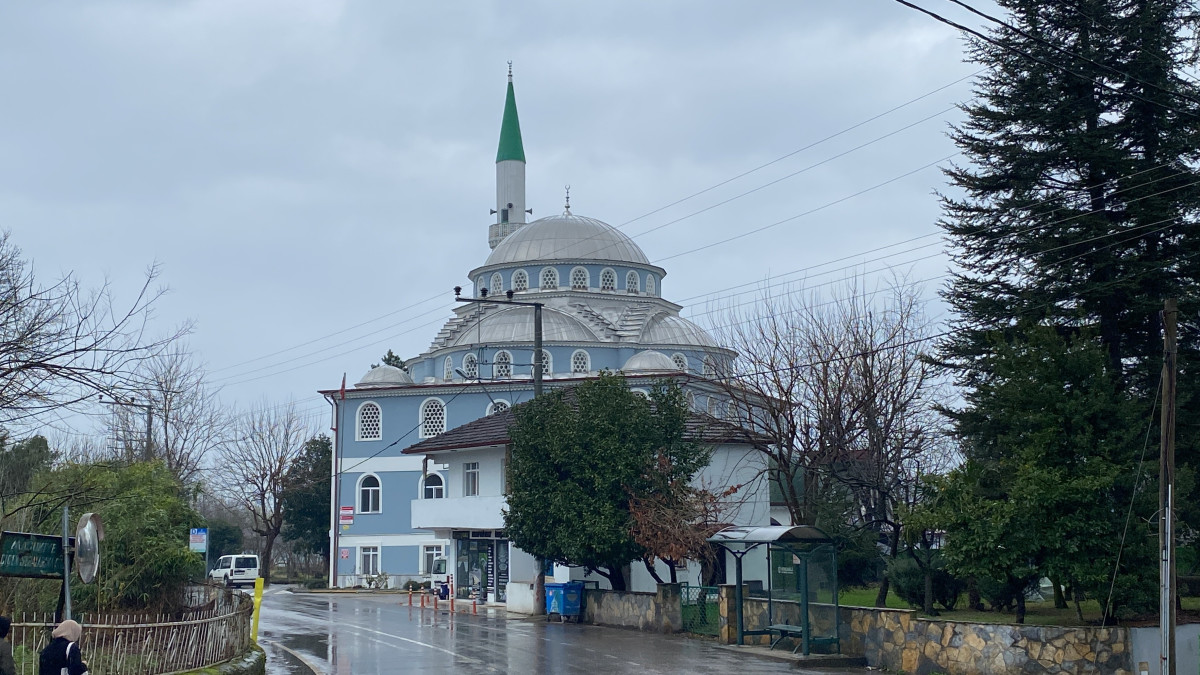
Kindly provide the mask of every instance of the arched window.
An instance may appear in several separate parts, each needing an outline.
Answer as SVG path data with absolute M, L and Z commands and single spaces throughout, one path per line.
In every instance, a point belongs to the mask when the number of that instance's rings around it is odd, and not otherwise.
M 423 402 L 420 409 L 420 438 L 432 437 L 443 433 L 446 429 L 446 412 L 445 405 L 440 399 L 430 398 Z
M 478 358 L 473 354 L 468 354 L 463 357 L 462 364 L 462 368 L 463 372 L 467 378 L 472 379 L 478 378 Z
M 703 375 L 707 377 L 711 377 L 715 376 L 715 366 L 712 357 L 708 357 L 706 356 L 703 361 Z
M 516 292 L 527 292 L 529 283 L 528 274 L 523 270 L 516 270 L 512 276 L 512 289 Z
M 654 296 L 656 292 L 656 283 L 654 275 L 650 274 L 647 274 L 646 279 L 646 284 L 645 286 L 647 295 Z
M 493 378 L 507 378 L 512 376 L 512 358 L 510 352 L 501 350 L 495 354 L 493 366 Z
M 423 499 L 440 499 L 444 497 L 444 479 L 438 474 L 432 473 L 425 476 L 422 482 L 421 494 Z
M 366 402 L 359 407 L 357 413 L 357 424 L 356 441 L 367 441 L 382 440 L 381 412 L 380 406 L 372 402 Z
M 671 358 L 678 370 L 682 372 L 688 372 L 688 364 L 687 357 L 681 353 L 674 353 Z
M 571 286 L 572 290 L 588 290 L 590 283 L 590 276 L 588 270 L 582 267 L 576 267 L 571 270 L 570 277 Z
M 491 285 L 489 289 L 489 293 L 495 295 L 501 294 L 504 291 L 503 286 L 502 277 L 499 272 L 497 272 L 492 274 L 491 279 Z
M 650 396 L 649 392 L 643 389 L 633 389 L 631 392 L 637 395 L 646 400 L 650 400 Z
M 371 474 L 367 474 L 360 479 L 358 492 L 359 496 L 358 513 L 377 513 L 381 512 L 381 486 L 379 478 Z
M 485 278 L 482 276 L 476 280 L 476 297 L 482 297 L 483 291 L 485 287 Z
M 543 376 L 549 375 L 553 372 L 552 365 L 552 360 L 550 352 L 544 349 L 542 351 L 541 358 L 542 370 Z
M 452 381 L 454 374 L 454 368 L 452 356 L 447 356 L 444 361 L 443 372 L 443 379 L 446 381 Z
M 616 273 L 612 268 L 607 268 L 601 271 L 600 288 L 603 291 L 614 291 L 616 287 Z
M 626 286 L 627 293 L 636 294 L 640 291 L 640 282 L 639 284 L 640 277 L 636 271 L 631 271 L 627 273 Z
M 508 401 L 502 399 L 498 399 L 488 404 L 485 415 L 491 415 L 502 412 L 509 409 L 510 405 Z
M 541 290 L 556 290 L 558 287 L 558 274 L 556 268 L 548 267 L 542 270 L 540 274 L 540 286 Z
M 583 350 L 577 350 L 572 354 L 571 361 L 571 372 L 574 374 L 587 374 L 590 370 L 590 357 L 587 351 Z
M 686 391 L 685 398 L 688 409 L 694 411 L 696 410 L 696 401 L 694 393 L 690 391 Z

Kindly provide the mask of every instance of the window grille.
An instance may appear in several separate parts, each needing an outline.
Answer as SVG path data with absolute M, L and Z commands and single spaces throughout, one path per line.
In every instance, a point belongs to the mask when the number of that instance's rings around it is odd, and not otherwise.
M 381 488 L 379 479 L 375 476 L 369 475 L 362 479 L 359 491 L 360 495 L 359 508 L 359 513 L 376 513 L 380 512 Z
M 480 276 L 476 281 L 476 297 L 482 297 L 482 289 L 486 288 L 485 281 L 484 277 Z
M 571 361 L 571 372 L 574 374 L 587 374 L 590 370 L 590 358 L 588 352 L 581 350 L 577 350 L 572 354 Z
M 549 375 L 553 373 L 551 353 L 543 349 L 541 353 L 541 363 L 543 376 Z
M 655 295 L 656 291 L 656 283 L 655 278 L 652 274 L 648 274 L 646 278 L 646 294 L 651 296 Z
M 453 368 L 453 357 L 447 356 L 444 361 L 443 378 L 446 381 L 451 381 L 454 375 Z
M 637 294 L 640 289 L 640 282 L 639 284 L 640 277 L 636 271 L 630 271 L 627 275 L 626 284 L 628 293 L 633 294 Z
M 547 267 L 542 270 L 540 276 L 540 288 L 543 290 L 556 290 L 558 287 L 558 274 L 556 269 Z
M 428 399 L 422 404 L 421 411 L 421 419 L 420 436 L 423 438 L 436 436 L 444 432 L 446 428 L 446 414 L 445 407 L 441 400 L 437 399 Z
M 489 294 L 496 295 L 502 293 L 504 289 L 503 288 L 502 276 L 498 272 L 491 275 L 491 285 L 489 289 Z
M 711 377 L 715 375 L 715 366 L 713 360 L 709 357 L 705 357 L 703 363 L 703 372 L 702 370 L 704 376 Z
M 364 441 L 380 440 L 382 438 L 381 417 L 381 409 L 377 404 L 368 402 L 363 404 L 358 411 L 357 440 Z
M 512 358 L 510 353 L 506 351 L 499 351 L 495 354 L 493 366 L 493 378 L 507 378 L 512 376 Z
M 510 404 L 505 400 L 496 400 L 488 405 L 486 411 L 486 415 L 490 415 L 502 412 L 510 408 Z
M 688 372 L 688 362 L 686 356 L 681 353 L 676 353 L 671 356 L 676 368 L 682 372 Z
M 603 291 L 614 291 L 616 287 L 616 274 L 614 270 L 610 269 L 604 269 L 601 273 L 601 278 L 600 289 Z
M 571 288 L 574 290 L 588 290 L 590 283 L 590 276 L 586 268 L 580 267 L 574 267 L 571 272 Z
M 473 354 L 468 354 L 463 357 L 462 366 L 463 373 L 470 379 L 474 379 L 478 377 L 478 358 Z
M 518 270 L 512 274 L 512 289 L 516 292 L 526 292 L 528 289 L 528 274 L 523 270 Z

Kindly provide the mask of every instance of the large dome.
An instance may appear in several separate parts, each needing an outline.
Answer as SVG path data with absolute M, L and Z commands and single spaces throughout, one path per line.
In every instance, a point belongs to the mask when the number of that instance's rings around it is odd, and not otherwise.
M 457 346 L 492 343 L 532 342 L 534 331 L 534 311 L 532 307 L 516 307 L 485 316 L 479 321 L 463 329 L 450 346 Z M 543 337 L 544 342 L 594 342 L 598 340 L 596 335 L 575 318 L 547 307 L 542 311 Z
M 674 315 L 664 313 L 653 317 L 644 327 L 639 338 L 639 342 L 645 344 L 657 344 L 684 345 L 704 347 L 718 347 L 717 343 L 701 328 L 687 319 Z
M 532 261 L 571 260 L 600 260 L 648 265 L 649 261 L 641 249 L 626 235 L 615 228 L 599 220 L 571 214 L 562 214 L 539 219 L 519 228 L 497 245 L 483 266 L 514 264 Z

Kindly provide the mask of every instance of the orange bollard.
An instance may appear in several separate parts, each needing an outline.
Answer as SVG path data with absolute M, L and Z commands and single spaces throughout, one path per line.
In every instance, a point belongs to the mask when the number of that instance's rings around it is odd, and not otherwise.
M 436 595 L 434 595 L 433 602 L 433 609 L 436 610 L 438 609 L 439 597 Z
M 411 607 L 412 605 L 412 589 L 410 588 L 408 592 L 408 606 Z
M 421 597 L 421 601 L 420 606 L 422 609 L 426 607 L 426 604 L 427 594 L 422 594 Z
M 472 600 L 472 614 L 477 614 L 477 601 Z

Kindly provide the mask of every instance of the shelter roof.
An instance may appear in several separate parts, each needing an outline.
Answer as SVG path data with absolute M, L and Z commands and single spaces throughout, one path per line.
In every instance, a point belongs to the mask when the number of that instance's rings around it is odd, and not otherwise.
M 779 543 L 820 543 L 829 542 L 833 540 L 821 530 L 813 526 L 802 525 L 798 526 L 760 526 L 756 527 L 738 526 L 728 527 L 715 533 L 708 541 L 716 543 L 742 543 L 746 544 Z

